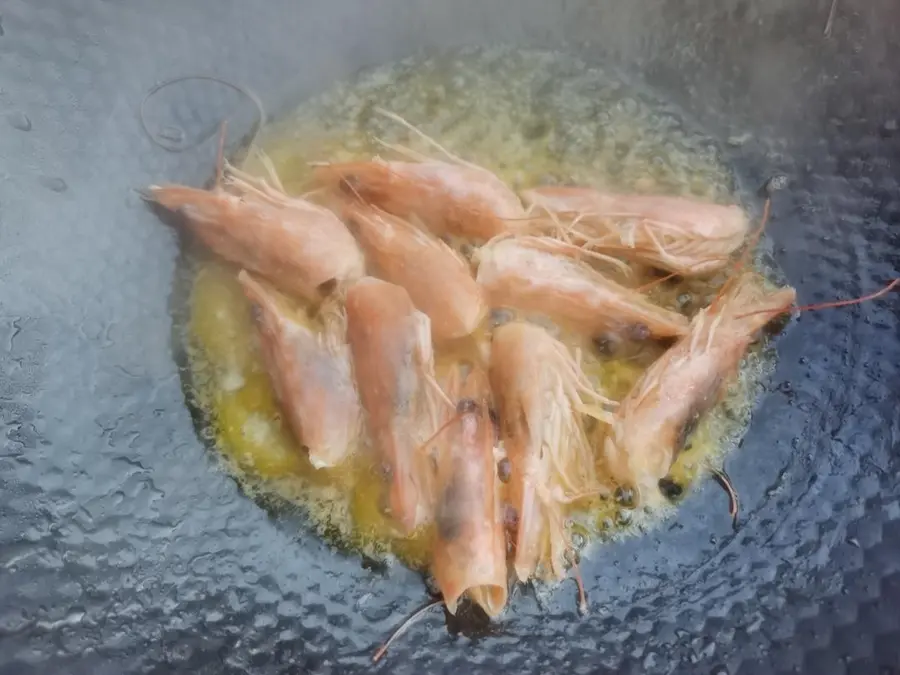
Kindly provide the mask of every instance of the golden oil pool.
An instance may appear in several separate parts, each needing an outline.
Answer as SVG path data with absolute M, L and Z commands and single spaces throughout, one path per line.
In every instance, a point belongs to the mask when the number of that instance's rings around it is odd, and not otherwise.
M 392 146 L 437 158 L 435 148 L 378 112 L 381 107 L 399 114 L 456 155 L 490 169 L 516 189 L 542 184 L 578 184 L 623 191 L 683 195 L 724 203 L 737 201 L 734 179 L 711 140 L 687 125 L 675 112 L 629 84 L 569 56 L 548 52 L 499 50 L 469 50 L 435 58 L 411 59 L 366 72 L 309 100 L 281 122 L 265 130 L 255 142 L 271 158 L 285 188 L 290 194 L 302 194 L 309 188 L 310 162 L 397 157 Z M 314 470 L 282 421 L 256 346 L 248 307 L 231 267 L 202 253 L 196 253 L 186 340 L 193 397 L 208 419 L 207 432 L 238 479 L 260 499 L 302 508 L 323 537 L 371 556 L 396 556 L 412 567 L 427 568 L 431 532 L 425 531 L 400 539 L 378 509 L 379 481 L 359 480 L 374 470 L 362 455 L 336 469 Z M 753 405 L 774 362 L 774 350 L 760 344 L 749 353 L 726 400 L 702 419 L 687 450 L 681 454 L 670 475 L 688 490 L 709 465 L 717 465 L 745 431 Z M 611 501 L 594 501 L 588 510 L 572 515 L 580 543 L 623 534 L 653 523 L 652 514 L 621 513 Z M 586 352 L 585 371 L 603 383 L 609 396 L 621 399 L 659 351 L 617 360 Z M 658 303 L 690 314 L 706 305 L 724 279 L 718 278 L 658 286 L 651 295 Z M 244 168 L 263 176 L 262 164 L 251 152 Z M 564 341 L 578 344 L 577 337 L 556 331 Z

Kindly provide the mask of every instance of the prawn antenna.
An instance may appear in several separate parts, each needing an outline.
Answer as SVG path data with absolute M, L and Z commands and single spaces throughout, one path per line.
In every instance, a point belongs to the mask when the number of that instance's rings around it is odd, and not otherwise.
M 404 620 L 391 634 L 388 638 L 374 653 L 372 659 L 373 663 L 377 663 L 381 660 L 395 640 L 407 631 L 409 627 L 422 617 L 430 608 L 440 605 L 444 605 L 444 598 L 436 598 L 425 604 Z
M 723 470 L 712 467 L 710 467 L 710 472 L 729 497 L 729 514 L 732 519 L 732 526 L 735 533 L 739 528 L 739 499 L 738 494 L 728 474 Z
M 831 301 L 799 306 L 793 305 L 786 308 L 778 308 L 757 310 L 741 314 L 736 316 L 738 319 L 759 314 L 772 314 L 774 316 L 784 313 L 814 311 L 831 308 L 835 308 L 859 304 L 877 299 L 888 293 L 900 283 L 900 277 L 892 281 L 879 290 L 867 295 L 851 299 Z
M 643 293 L 658 285 L 663 283 L 678 276 L 678 273 L 673 272 L 649 282 L 634 289 L 636 292 Z
M 223 119 L 220 124 L 217 151 L 215 173 L 215 181 L 214 188 L 219 189 L 222 185 L 224 176 L 225 156 L 225 145 L 227 133 L 227 119 Z
M 771 209 L 771 198 L 766 198 L 764 205 L 763 212 L 760 223 L 756 229 L 751 235 L 740 257 L 735 265 L 733 273 L 725 282 L 719 290 L 709 307 L 711 311 L 718 306 L 722 299 L 746 266 L 752 253 L 755 249 L 764 231 L 770 217 Z
M 584 616 L 588 613 L 589 607 L 586 592 L 578 563 L 575 561 L 573 555 L 573 562 L 572 566 L 573 572 L 573 577 L 576 583 L 578 590 L 578 611 L 580 616 Z
M 374 111 L 402 126 L 429 145 L 437 150 L 452 162 L 474 169 L 483 170 L 479 166 L 467 161 L 453 153 L 423 131 L 399 115 L 378 106 L 375 106 Z
M 417 453 L 424 449 L 455 423 L 462 419 L 463 416 L 472 412 L 476 412 L 480 409 L 480 405 L 472 399 L 464 398 L 459 400 L 455 407 L 456 413 L 445 422 L 424 442 L 416 449 Z M 441 389 L 442 395 L 446 396 Z

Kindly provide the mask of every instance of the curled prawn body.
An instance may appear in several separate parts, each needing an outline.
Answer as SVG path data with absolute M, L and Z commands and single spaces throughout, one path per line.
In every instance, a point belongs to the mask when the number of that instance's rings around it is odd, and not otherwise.
M 472 164 L 432 160 L 417 162 L 375 160 L 325 164 L 315 167 L 314 178 L 321 187 L 343 188 L 394 215 L 404 218 L 418 217 L 430 231 L 438 236 L 455 236 L 482 242 L 520 226 L 526 215 L 518 196 L 492 172 Z
M 518 579 L 524 582 L 535 576 L 561 580 L 565 575 L 565 554 L 570 547 L 564 519 L 568 506 L 580 498 L 607 492 L 607 486 L 598 478 L 594 454 L 583 425 L 582 417 L 585 413 L 604 421 L 612 418 L 603 407 L 612 403 L 595 391 L 565 347 L 541 328 L 528 323 L 512 322 L 499 327 L 494 334 L 490 365 L 490 379 L 501 421 L 501 435 L 511 468 L 508 485 L 508 498 L 518 517 L 515 552 L 513 564 Z
M 438 426 L 442 401 L 435 391 L 440 391 L 435 381 L 429 318 L 414 306 L 408 294 L 402 287 L 370 277 L 364 277 L 349 288 L 346 296 L 347 332 L 354 373 L 372 444 L 389 482 L 389 507 L 392 517 L 407 534 L 432 518 L 432 475 L 423 446 L 433 435 Z
M 343 323 L 318 331 L 311 327 L 300 310 L 294 310 L 284 296 L 247 272 L 243 271 L 237 276 L 245 294 L 255 308 L 254 317 L 264 362 L 279 403 L 294 434 L 307 449 L 310 461 L 317 468 L 339 465 L 357 446 L 361 432 L 361 409 L 351 373 L 349 349 L 344 341 Z
M 232 167 L 226 167 L 223 181 L 210 191 L 179 185 L 150 186 L 148 198 L 183 217 L 185 224 L 206 247 L 227 260 L 266 278 L 286 293 L 304 300 L 315 301 L 336 285 L 343 285 L 361 277 L 366 269 L 362 252 L 343 222 L 329 210 L 303 199 L 289 197 L 260 179 L 252 178 Z
M 604 334 L 618 334 L 627 338 L 665 338 L 685 335 L 689 321 L 682 315 L 655 305 L 639 292 L 614 282 L 585 264 L 569 257 L 552 253 L 514 238 L 503 238 L 485 246 L 478 252 L 479 262 L 477 281 L 483 288 L 492 307 L 504 306 L 545 315 L 581 333 L 592 337 Z
M 558 227 L 568 240 L 584 248 L 654 266 L 684 276 L 701 276 L 724 269 L 729 263 L 729 257 L 742 245 L 749 231 L 749 222 L 745 213 L 736 205 L 726 206 L 683 197 L 608 193 L 585 187 L 540 187 L 522 191 L 521 196 L 529 209 L 543 211 L 555 218 L 561 217 L 570 221 Z
M 436 469 L 435 539 L 432 572 L 449 611 L 455 614 L 460 597 L 466 595 L 493 618 L 504 609 L 507 599 L 506 541 L 500 496 L 501 484 L 498 477 L 494 453 L 495 431 L 488 409 L 489 391 L 487 379 L 482 371 L 473 371 L 465 379 L 455 414 L 438 443 L 435 463 Z
M 658 484 L 667 474 L 700 416 L 721 398 L 757 332 L 778 313 L 791 307 L 796 293 L 791 287 L 768 291 L 756 274 L 746 273 L 735 279 L 727 294 L 696 315 L 692 321 L 690 333 L 660 357 L 640 378 L 618 408 L 604 444 L 604 456 L 607 469 L 617 484 L 634 488 L 638 501 L 652 505 L 661 495 Z
M 344 207 L 343 217 L 356 234 L 371 264 L 375 266 L 380 277 L 405 288 L 416 307 L 430 318 L 432 335 L 436 342 L 463 337 L 473 332 L 487 314 L 487 304 L 465 261 L 448 246 L 428 232 L 424 232 L 406 221 L 373 207 L 355 202 Z

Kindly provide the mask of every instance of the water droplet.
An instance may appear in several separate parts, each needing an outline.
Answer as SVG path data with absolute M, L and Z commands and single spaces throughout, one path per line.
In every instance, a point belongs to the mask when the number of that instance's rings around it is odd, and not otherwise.
M 8 115 L 8 120 L 12 127 L 23 132 L 29 132 L 32 128 L 32 124 L 30 118 L 25 114 L 21 112 L 13 112 Z
M 57 193 L 65 192 L 69 187 L 63 178 L 43 176 L 39 178 L 40 184 L 50 190 Z
M 161 129 L 158 134 L 160 138 L 174 144 L 180 144 L 184 142 L 185 136 L 184 130 L 176 126 L 166 126 Z

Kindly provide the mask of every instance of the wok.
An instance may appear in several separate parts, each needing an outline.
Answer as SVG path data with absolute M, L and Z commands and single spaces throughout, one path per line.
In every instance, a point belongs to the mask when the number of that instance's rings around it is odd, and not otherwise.
M 227 116 L 236 134 L 250 130 L 254 108 L 234 90 L 205 80 L 160 89 L 146 104 L 147 125 L 169 152 L 144 134 L 137 110 L 148 89 L 167 78 L 200 73 L 252 86 L 274 118 L 337 78 L 423 50 L 498 43 L 572 50 L 588 61 L 619 67 L 686 111 L 752 185 L 787 176 L 789 186 L 776 194 L 770 231 L 776 259 L 804 302 L 867 294 L 900 270 L 900 194 L 897 183 L 900 137 L 898 8 L 894 0 L 635 0 L 409 0 L 301 2 L 63 0 L 7 0 L 0 7 L 0 414 L 3 426 L 0 493 L 0 673 L 357 673 L 368 669 L 372 647 L 425 597 L 419 578 L 401 568 L 373 569 L 317 540 L 296 517 L 266 510 L 241 493 L 198 437 L 183 395 L 171 305 L 179 253 L 178 237 L 143 206 L 136 189 L 164 179 L 200 185 L 210 175 L 216 123 Z M 378 668 L 385 672 L 890 673 L 900 668 L 900 322 L 896 294 L 877 303 L 804 315 L 779 340 L 780 363 L 743 444 L 726 465 L 743 499 L 743 527 L 732 533 L 725 496 L 709 483 L 690 496 L 675 518 L 645 537 L 598 548 L 583 567 L 593 612 L 578 619 L 574 589 L 564 585 L 542 604 L 521 593 L 502 622 L 482 634 L 446 629 L 438 611 L 412 629 Z

